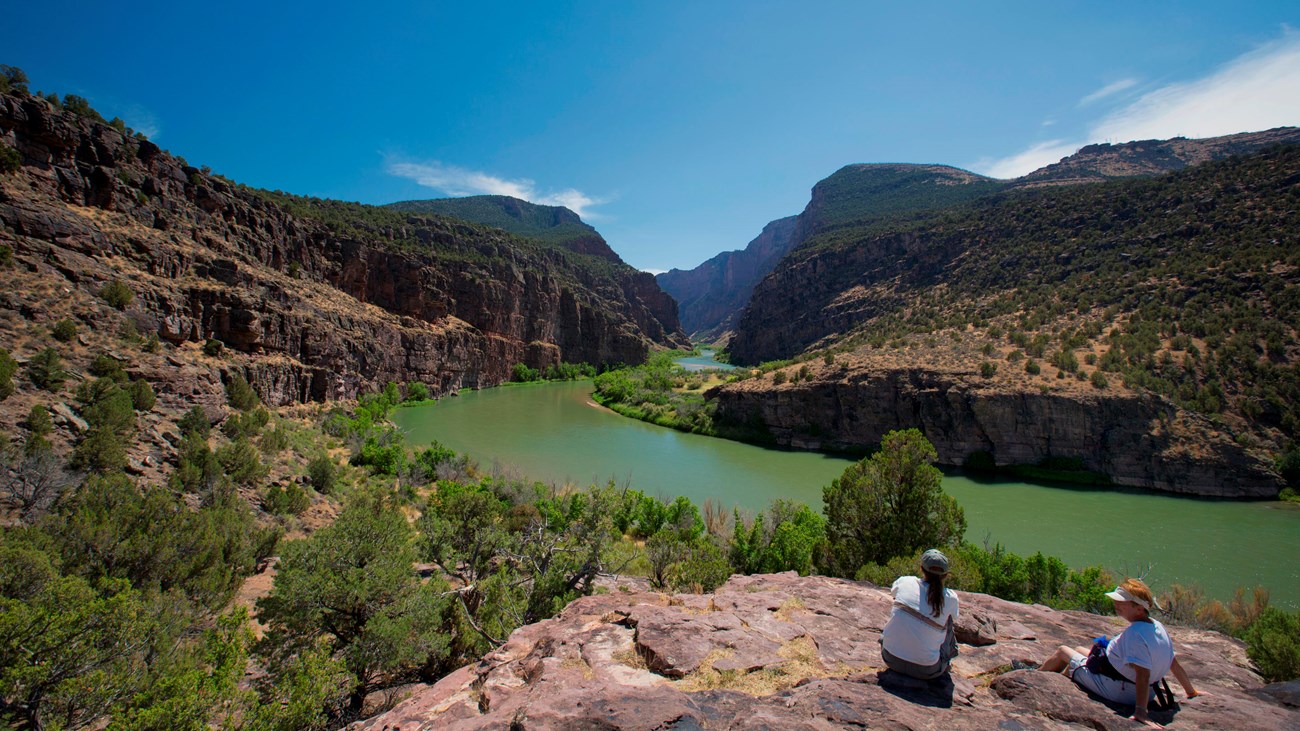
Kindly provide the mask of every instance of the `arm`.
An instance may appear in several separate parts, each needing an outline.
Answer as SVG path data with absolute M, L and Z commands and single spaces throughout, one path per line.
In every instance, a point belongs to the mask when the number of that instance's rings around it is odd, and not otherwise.
M 1186 671 L 1180 664 L 1176 656 L 1171 664 L 1171 669 L 1176 679 L 1183 688 L 1187 698 L 1192 698 L 1204 694 L 1195 689 Z
M 1136 705 L 1132 719 L 1153 728 L 1164 728 L 1148 718 L 1147 709 L 1150 692 L 1150 672 L 1148 668 L 1137 665 L 1129 665 L 1135 669 L 1136 676 L 1135 680 L 1136 688 Z

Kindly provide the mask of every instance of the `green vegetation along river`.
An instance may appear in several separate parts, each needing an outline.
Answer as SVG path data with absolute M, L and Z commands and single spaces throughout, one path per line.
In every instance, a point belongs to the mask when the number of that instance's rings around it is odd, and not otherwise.
M 821 488 L 842 473 L 850 460 L 813 453 L 779 451 L 671 430 L 620 416 L 592 403 L 590 381 L 503 387 L 445 398 L 433 405 L 398 409 L 394 417 L 412 446 L 424 446 L 433 438 L 489 467 L 495 464 L 537 479 L 583 486 L 615 479 L 654 495 L 685 495 L 700 505 L 706 499 L 751 511 L 763 510 L 773 498 L 797 499 L 821 509 Z M 1024 556 L 1039 550 L 1060 557 L 1073 566 L 1101 564 L 1118 573 L 1145 574 L 1158 590 L 1172 583 L 1199 583 L 1211 597 L 1227 599 L 1237 585 L 1262 584 L 1270 589 L 1275 606 L 1300 608 L 1300 505 L 1275 502 L 1228 502 L 1116 490 L 1050 486 L 948 475 L 943 486 L 966 510 L 969 540 L 998 542 Z

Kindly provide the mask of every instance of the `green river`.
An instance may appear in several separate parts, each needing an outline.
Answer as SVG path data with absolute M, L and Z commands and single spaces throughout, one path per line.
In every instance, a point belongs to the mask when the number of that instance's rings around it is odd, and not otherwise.
M 622 417 L 591 402 L 591 382 L 506 386 L 444 398 L 435 405 L 397 409 L 394 418 L 414 447 L 434 439 L 477 460 L 482 468 L 502 467 L 542 481 L 583 486 L 611 480 L 665 497 L 684 495 L 700 505 L 706 499 L 752 511 L 762 510 L 774 498 L 798 499 L 820 509 L 822 488 L 851 464 L 848 459 L 814 453 L 773 450 L 715 438 L 687 434 Z M 1227 599 L 1238 585 L 1269 587 L 1274 605 L 1300 608 L 1300 505 L 1280 502 L 1241 502 L 1186 498 L 1124 490 L 1042 485 L 948 474 L 942 485 L 966 510 L 969 540 L 999 542 L 1016 553 L 1057 555 L 1073 566 L 1102 564 L 1120 576 L 1144 574 L 1158 591 L 1173 583 L 1198 583 L 1210 596 Z

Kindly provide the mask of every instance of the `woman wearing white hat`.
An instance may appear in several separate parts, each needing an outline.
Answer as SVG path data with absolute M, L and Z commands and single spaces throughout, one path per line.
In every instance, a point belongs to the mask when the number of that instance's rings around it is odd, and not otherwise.
M 914 576 L 902 576 L 892 584 L 891 591 L 894 598 L 891 616 L 881 634 L 882 658 L 888 667 L 896 672 L 923 680 L 935 679 L 948 672 L 950 663 L 957 650 L 952 626 L 958 615 L 958 600 L 954 591 L 943 587 L 948 571 L 948 558 L 938 550 L 930 549 L 921 556 L 921 568 L 924 579 Z
M 1163 728 L 1148 718 L 1148 705 L 1152 695 L 1152 685 L 1161 681 L 1171 670 L 1189 698 L 1199 695 L 1175 656 L 1172 643 L 1163 625 L 1148 615 L 1152 607 L 1158 608 L 1148 587 L 1138 579 L 1128 578 L 1112 592 L 1106 595 L 1114 601 L 1116 614 L 1130 622 L 1129 626 L 1114 639 L 1098 638 L 1096 645 L 1104 645 L 1104 652 L 1099 648 L 1093 652 L 1062 646 L 1038 669 L 1045 671 L 1063 672 L 1077 684 L 1094 693 L 1113 702 L 1134 706 L 1133 719 L 1156 728 Z

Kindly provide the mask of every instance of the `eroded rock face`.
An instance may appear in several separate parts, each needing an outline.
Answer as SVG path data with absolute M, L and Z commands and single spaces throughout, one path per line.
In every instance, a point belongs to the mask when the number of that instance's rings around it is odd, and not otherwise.
M 749 300 L 755 286 L 798 241 L 794 236 L 796 217 L 791 216 L 768 223 L 759 235 L 742 250 L 723 252 L 690 270 L 675 269 L 655 276 L 659 285 L 677 300 L 683 328 L 695 337 L 712 341 L 732 326 L 734 319 Z
M 673 300 L 656 286 L 652 277 L 598 251 L 594 256 L 517 239 L 501 231 L 444 218 L 415 217 L 332 202 L 289 198 L 253 191 L 197 168 L 113 127 L 62 111 L 33 96 L 0 95 L 0 142 L 19 151 L 23 165 L 17 173 L 0 175 L 0 241 L 12 247 L 18 265 L 62 279 L 71 296 L 91 298 L 107 280 L 125 280 L 136 294 L 128 312 L 141 328 L 175 344 L 216 339 L 243 356 L 250 381 L 270 404 L 349 396 L 387 381 L 423 381 L 436 395 L 460 388 L 493 385 L 507 379 L 515 362 L 541 369 L 561 361 L 609 364 L 642 362 L 651 346 L 685 346 Z
M 1012 659 L 1042 660 L 1060 644 L 1083 645 L 1096 635 L 1123 630 L 1121 619 L 1012 603 L 983 595 L 960 593 L 964 626 L 950 684 L 926 684 L 886 671 L 877 640 L 891 608 L 888 591 L 870 584 L 790 574 L 734 577 L 713 595 L 614 593 L 575 600 L 556 618 L 518 629 L 503 647 L 416 694 L 387 713 L 349 727 L 354 731 L 460 729 L 834 729 L 850 727 L 914 729 L 1132 729 L 1121 708 L 1104 705 L 1057 673 L 1008 670 Z M 1252 694 L 1263 685 L 1247 661 L 1242 643 L 1220 634 L 1174 627 L 1170 629 L 1182 662 L 1206 696 L 1182 701 L 1180 710 L 1153 715 L 1174 728 L 1234 729 L 1287 729 L 1300 725 L 1300 710 Z
M 1044 393 L 989 384 L 975 373 L 919 368 L 854 368 L 843 370 L 817 368 L 815 380 L 776 386 L 754 380 L 717 388 L 708 394 L 718 402 L 717 421 L 736 425 L 763 424 L 781 446 L 808 449 L 861 450 L 876 446 L 888 431 L 917 427 L 936 448 L 940 463 L 961 466 L 974 452 L 988 452 L 998 465 L 1035 464 L 1048 457 L 1078 459 L 1086 469 L 1110 476 L 1115 483 L 1163 491 L 1229 497 L 1274 497 L 1281 485 L 1268 460 L 1251 452 L 1211 426 L 1204 418 L 1184 411 L 1160 397 L 1132 392 L 1098 392 Z

